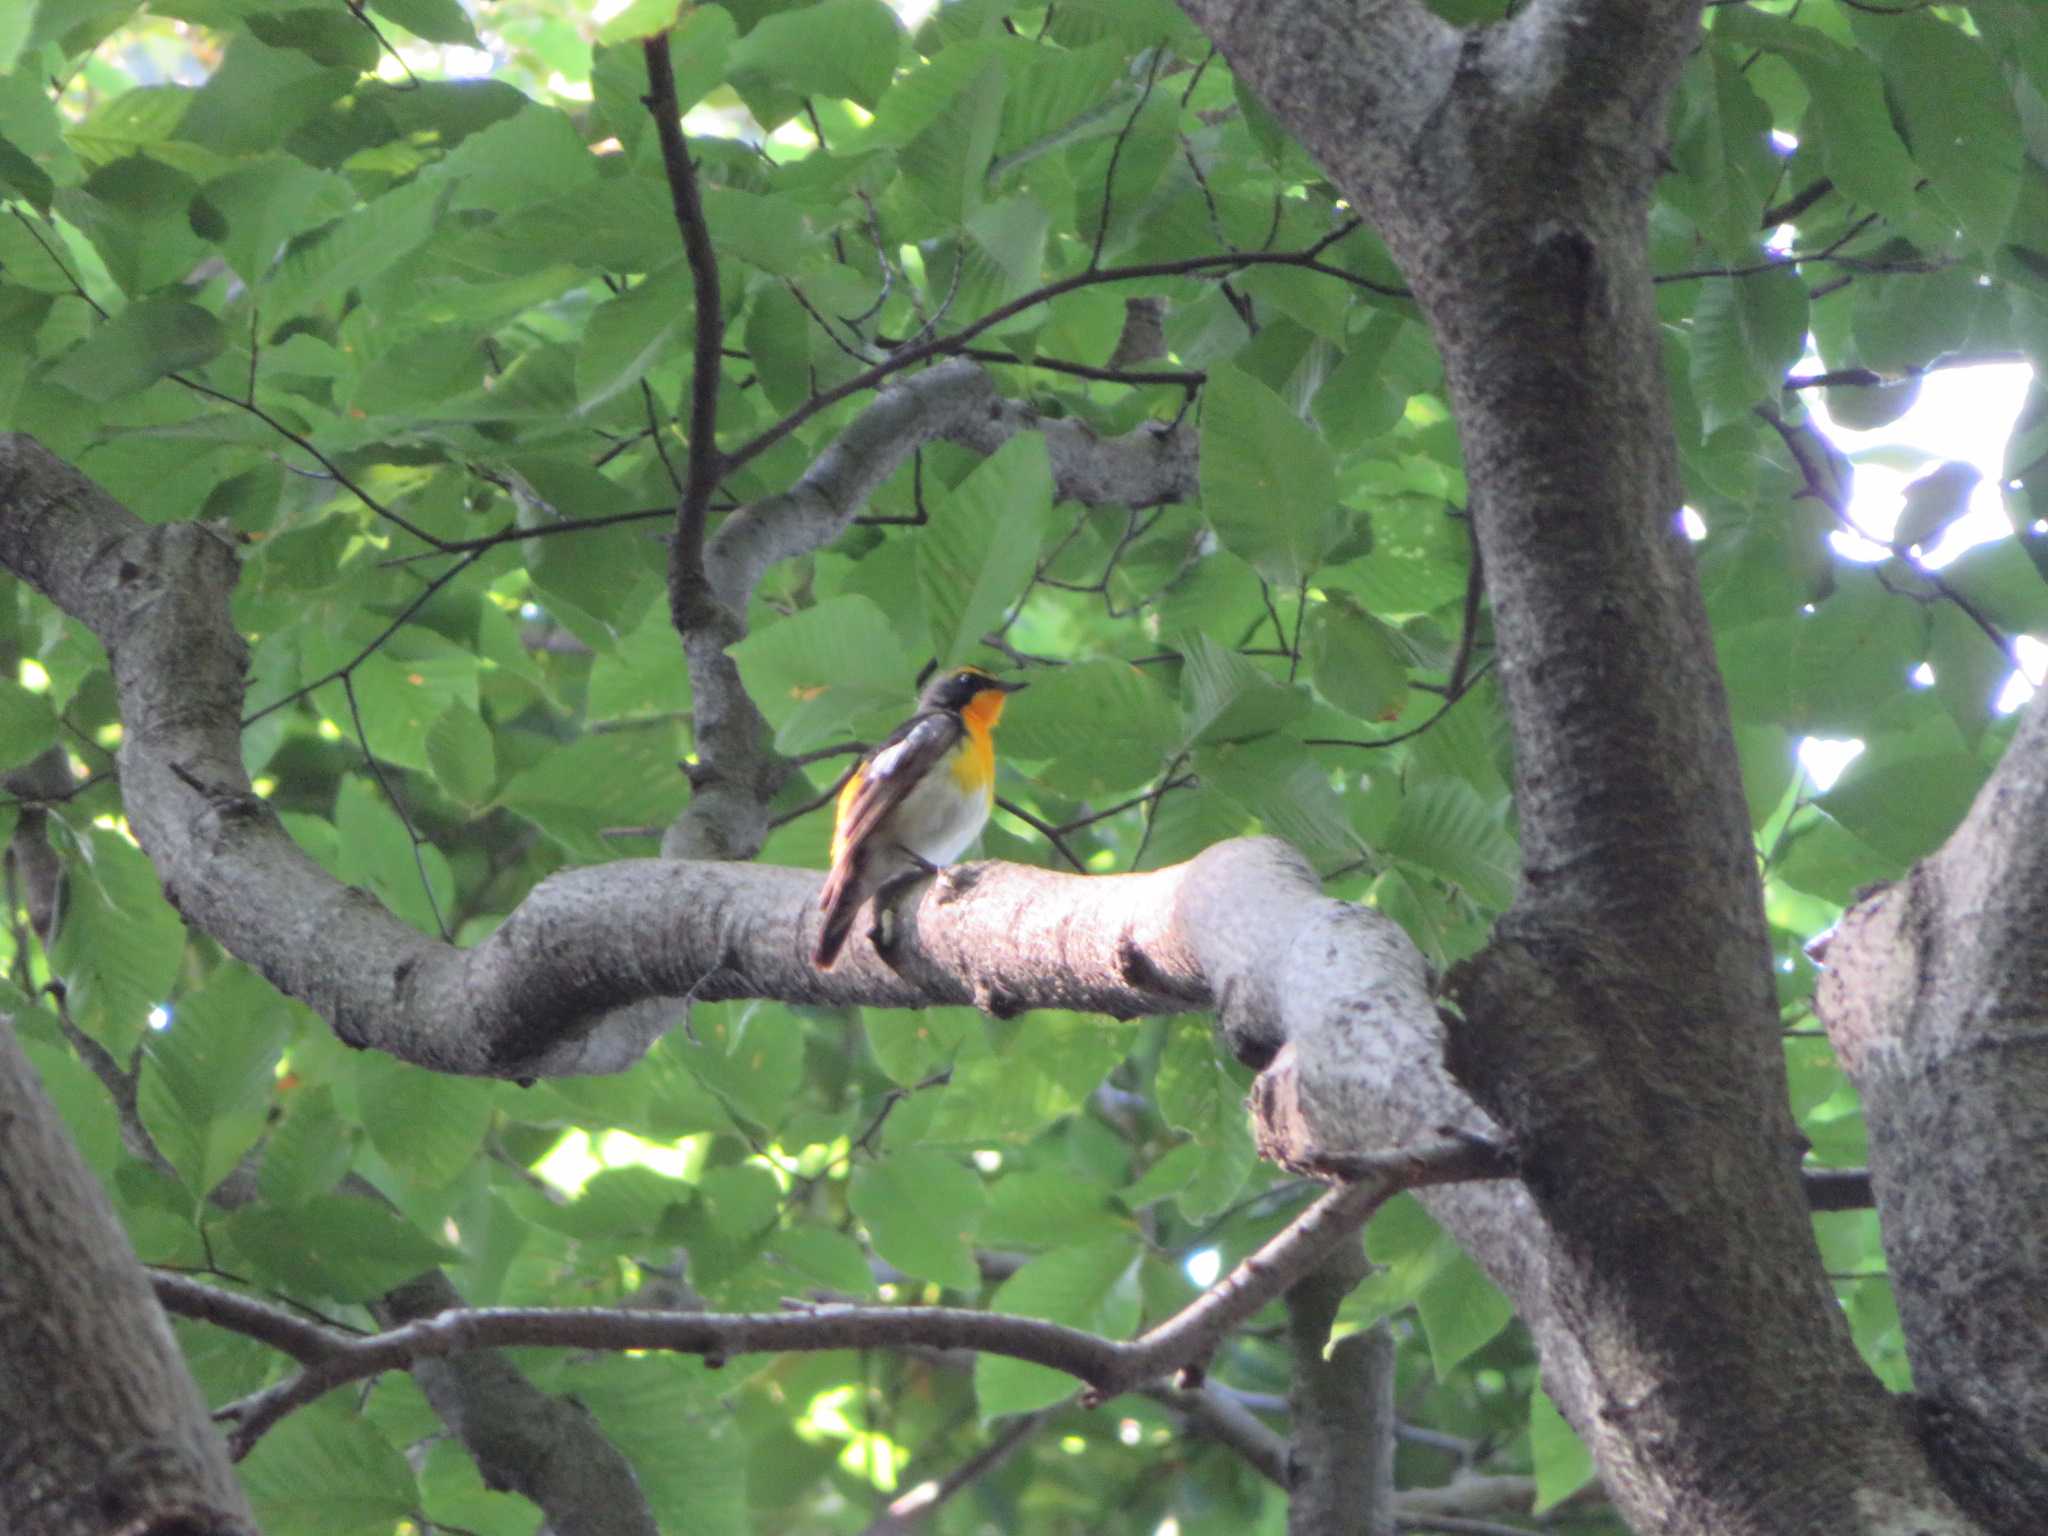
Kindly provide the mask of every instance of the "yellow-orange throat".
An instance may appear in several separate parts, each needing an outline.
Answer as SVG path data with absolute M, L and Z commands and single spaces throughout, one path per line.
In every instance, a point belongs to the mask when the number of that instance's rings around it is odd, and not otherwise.
M 1004 708 L 1006 695 L 1002 690 L 988 689 L 977 693 L 960 712 L 966 728 L 966 737 L 952 765 L 956 780 L 964 789 L 987 796 L 993 795 L 994 757 L 991 733 Z

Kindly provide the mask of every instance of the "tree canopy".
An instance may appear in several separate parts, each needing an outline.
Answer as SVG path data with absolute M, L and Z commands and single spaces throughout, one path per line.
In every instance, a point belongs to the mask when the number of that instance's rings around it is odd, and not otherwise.
M 1183 1532 L 1515 1529 L 1550 1510 L 1584 1531 L 1691 1530 L 1677 1472 L 1600 1406 L 1627 1392 L 1711 1422 L 1712 1323 L 1665 1377 L 1619 1385 L 1585 1316 L 1610 1287 L 1633 1328 L 1700 1304 L 1642 1245 L 1695 1218 L 1725 1310 L 1782 1291 L 1790 1339 L 1848 1334 L 1825 1371 L 1786 1344 L 1787 1400 L 1880 1401 L 1925 1376 L 1867 1183 L 1870 1010 L 1816 1008 L 1818 938 L 1971 829 L 2016 846 L 2031 823 L 2007 690 L 2048 626 L 2048 412 L 2035 382 L 1997 478 L 2005 531 L 1943 548 L 1978 489 L 1972 466 L 1841 435 L 1897 420 L 1933 372 L 2048 353 L 2048 18 L 2030 6 L 1456 0 L 1279 9 L 1141 0 L 632 4 L 599 25 L 538 1 L 36 0 L 0 27 L 0 428 L 0 837 L 9 845 L 0 1010 L 150 1277 L 262 1528 L 279 1533 L 603 1531 Z M 909 709 L 923 668 L 968 662 L 1016 678 L 984 857 L 1015 865 L 912 897 L 894 950 L 813 972 L 807 941 L 842 775 Z M 1320 1077 L 1301 1012 L 1341 989 L 1394 1109 Z M 1818 1207 L 1796 1265 L 1738 1220 L 1752 1153 Z M 1969 1441 L 1938 1477 L 1986 1531 L 2048 1483 L 2037 1445 L 1979 1505 L 1957 1492 Z M 2023 877 L 1948 911 L 1950 939 L 2043 912 L 2048 893 Z M 1916 475 L 1895 525 L 1872 524 L 1853 482 L 1867 464 Z M 2039 1142 L 2042 1108 L 2019 1077 L 1985 1112 Z M 1864 744 L 1829 785 L 1800 766 L 1810 736 Z M 1881 911 L 1854 952 L 1879 968 L 1913 946 Z M 1654 1221 L 1597 1198 L 1598 1165 L 1660 1205 Z M 1088 1353 L 1165 1326 L 1175 1353 Z M 1586 1288 L 1531 1277 L 1592 1253 Z M 1596 1052 L 1560 1020 L 1616 1019 Z M 453 1308 L 522 1309 L 462 1333 Z M 1252 1256 L 1277 1238 L 1293 1291 Z

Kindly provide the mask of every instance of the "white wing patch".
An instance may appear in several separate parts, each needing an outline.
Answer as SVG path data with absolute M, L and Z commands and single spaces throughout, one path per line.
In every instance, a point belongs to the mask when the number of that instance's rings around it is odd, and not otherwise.
M 912 748 L 915 741 L 915 732 L 903 740 L 880 751 L 870 761 L 866 772 L 869 779 L 887 779 L 899 769 L 905 756 Z

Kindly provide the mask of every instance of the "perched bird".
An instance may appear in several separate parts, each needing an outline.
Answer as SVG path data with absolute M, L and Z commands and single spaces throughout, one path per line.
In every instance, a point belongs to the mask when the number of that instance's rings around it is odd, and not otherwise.
M 894 882 L 953 861 L 973 843 L 987 821 L 993 804 L 995 767 L 992 733 L 1009 695 L 1027 685 L 1001 681 L 978 667 L 962 666 L 937 675 L 922 692 L 917 710 L 859 764 L 838 797 L 831 866 L 819 903 L 825 915 L 812 958 L 817 967 L 829 970 L 844 947 L 861 904 Z

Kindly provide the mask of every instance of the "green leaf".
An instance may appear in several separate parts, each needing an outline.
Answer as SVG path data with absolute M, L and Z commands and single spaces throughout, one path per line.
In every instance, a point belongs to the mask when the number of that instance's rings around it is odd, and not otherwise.
M 865 1226 L 877 1254 L 900 1269 L 954 1290 L 973 1291 L 979 1284 L 979 1271 L 974 1261 L 973 1243 L 988 1202 L 980 1177 L 953 1159 L 934 1151 L 912 1148 L 893 1151 L 877 1163 L 856 1169 L 849 1198 L 853 1210 Z
M 824 745 L 866 713 L 884 708 L 903 714 L 912 694 L 914 666 L 878 605 L 863 596 L 833 598 L 757 631 L 729 649 L 750 695 L 777 732 L 776 748 L 788 754 Z
M 259 1179 L 264 1200 L 277 1205 L 291 1205 L 331 1191 L 350 1166 L 358 1133 L 343 1121 L 335 1106 L 332 1090 L 324 1084 L 299 1090 L 287 1102 L 288 1110 L 265 1144 Z
M 914 1087 L 935 1071 L 947 1067 L 964 1055 L 978 1055 L 986 1052 L 980 1014 L 969 1008 L 936 1008 L 915 1010 L 864 1009 L 862 1016 L 864 1034 L 877 1063 L 890 1080 L 902 1087 Z
M 1192 633 L 1182 638 L 1185 661 L 1182 677 L 1182 707 L 1185 718 L 1185 740 L 1191 744 L 1246 740 L 1276 731 L 1310 710 L 1311 701 L 1305 692 L 1267 678 L 1251 661 L 1218 645 L 1205 634 Z
M 1033 771 L 1034 779 L 1061 794 L 1086 801 L 1133 789 L 1157 776 L 1180 741 L 1180 713 L 1175 703 L 1144 669 L 1110 658 L 1099 657 L 1033 673 L 1029 693 L 1006 709 L 1002 727 L 1004 757 L 1042 765 Z M 1113 732 L 1100 729 L 1103 721 L 1117 722 Z M 1087 751 L 1075 751 L 1076 742 L 1088 742 Z
M 688 265 L 679 258 L 650 274 L 634 287 L 598 306 L 585 326 L 583 344 L 577 355 L 575 372 L 580 413 L 590 414 L 642 380 L 655 366 L 687 356 L 695 330 L 693 295 Z
M 1500 823 L 1498 808 L 1488 805 L 1468 783 L 1452 779 L 1440 779 L 1411 788 L 1402 801 L 1380 851 L 1415 864 L 1462 888 L 1486 907 L 1503 910 L 1514 897 L 1519 878 L 1519 857 L 1513 838 Z
M 1529 1437 L 1538 1494 L 1531 1512 L 1540 1515 L 1559 1504 L 1593 1479 L 1596 1471 L 1592 1455 L 1558 1411 L 1548 1392 L 1539 1385 L 1530 1395 Z
M 422 1271 L 457 1257 L 454 1251 L 432 1241 L 392 1209 L 364 1198 L 320 1194 L 293 1206 L 254 1205 L 231 1214 L 224 1224 L 228 1236 L 250 1267 L 300 1295 L 366 1303 Z
M 1982 39 L 1970 36 L 1957 26 L 1918 13 L 1899 16 L 1899 26 L 1876 29 L 1886 86 L 1899 108 L 1915 161 L 1987 261 L 2003 242 L 2016 205 L 2023 148 L 2021 128 L 2010 88 Z
M 350 777 L 342 782 L 336 804 L 335 823 L 339 836 L 337 860 L 339 879 L 369 889 L 396 914 L 424 933 L 437 933 L 442 919 L 452 910 L 454 897 L 452 874 L 442 852 L 423 841 L 416 845 L 406 825 L 384 797 L 384 790 L 367 777 Z
M 1042 433 L 1015 435 L 956 486 L 932 515 L 917 544 L 918 577 L 935 657 L 942 668 L 959 664 L 979 649 L 982 635 L 996 627 L 1025 590 L 1033 574 L 1044 515 L 1052 500 L 1052 477 Z
M 692 1021 L 697 1039 L 675 1048 L 686 1067 L 724 1103 L 764 1126 L 778 1126 L 801 1090 L 804 1067 L 804 1041 L 801 1023 L 788 1008 L 765 1000 L 698 1009 Z
M 1204 394 L 1200 454 L 1203 511 L 1221 542 L 1272 581 L 1292 590 L 1317 568 L 1330 547 L 1337 496 L 1334 458 L 1328 445 L 1271 390 L 1234 366 L 1214 368 Z
M 1974 464 L 1950 460 L 1906 487 L 1903 508 L 1892 533 L 1894 545 L 1909 548 L 1917 546 L 1923 553 L 1931 550 L 1951 524 L 1968 511 L 1971 497 L 1983 474 Z
M 58 363 L 49 376 L 51 381 L 88 399 L 103 402 L 139 392 L 168 374 L 198 367 L 219 354 L 227 341 L 219 320 L 207 310 L 181 299 L 162 297 L 135 302 L 97 329 L 92 336 Z
M 675 24 L 681 0 L 632 0 L 624 8 L 604 23 L 598 30 L 597 41 L 606 46 L 637 41 L 663 31 Z
M 1460 1251 L 1444 1262 L 1417 1296 L 1416 1305 L 1439 1382 L 1444 1380 L 1470 1355 L 1497 1336 L 1513 1318 L 1512 1305 L 1470 1258 Z
M 733 48 L 730 71 L 736 85 L 746 91 L 750 75 L 788 96 L 822 96 L 848 98 L 873 109 L 891 83 L 903 43 L 902 27 L 889 7 L 876 0 L 822 0 L 819 4 L 765 17 Z
M 1803 350 L 1807 321 L 1806 288 L 1796 271 L 1788 264 L 1746 277 L 1708 280 L 1703 286 L 1693 325 L 1691 381 L 1701 409 L 1704 430 L 1708 435 L 1743 417 L 1760 401 L 1775 397 L 1784 376 Z
M 1730 7 L 1714 17 L 1714 36 L 1778 54 L 1795 70 L 1810 94 L 1809 114 L 1801 128 L 1802 140 L 1818 136 L 1825 172 L 1845 196 L 1902 223 L 1914 216 L 1913 191 L 1918 172 L 1891 122 L 1879 73 L 1871 60 L 1813 27 L 1746 7 Z
M 1087 1239 L 1129 1236 L 1129 1221 L 1117 1210 L 1110 1188 L 1070 1171 L 1048 1169 L 1005 1174 L 994 1186 L 980 1237 L 990 1245 L 1048 1249 Z
M 1681 86 L 1671 152 L 1677 174 L 1663 188 L 1670 201 L 1686 210 L 1720 257 L 1732 263 L 1752 257 L 1760 241 L 1760 215 L 1777 171 L 1769 140 L 1770 113 L 1753 88 L 1741 64 L 1725 47 L 1710 46 L 1697 52 Z
M 616 846 L 602 835 L 607 826 L 663 826 L 679 812 L 688 795 L 674 749 L 664 732 L 629 731 L 585 737 L 566 746 L 550 748 L 534 766 L 512 776 L 499 791 L 497 803 L 537 826 L 578 860 L 600 862 L 616 856 Z M 603 795 L 592 795 L 593 786 L 602 784 Z
M 860 1245 L 844 1234 L 820 1228 L 799 1228 L 776 1233 L 769 1250 L 795 1273 L 830 1290 L 858 1297 L 866 1297 L 874 1290 L 874 1279 Z
M 263 1436 L 238 1470 L 259 1523 L 269 1529 L 315 1536 L 377 1536 L 416 1515 L 418 1491 L 405 1456 L 349 1408 L 354 1394 L 340 1390 L 290 1416 Z
M 1130 1238 L 1118 1237 L 1062 1248 L 1031 1261 L 1004 1283 L 990 1301 L 993 1312 L 1037 1318 L 1116 1338 L 1135 1328 L 1139 1313 L 1136 1272 L 1139 1249 Z M 975 1396 L 983 1417 L 1034 1411 L 1063 1400 L 1078 1389 L 1073 1377 L 1040 1365 L 984 1352 L 976 1359 Z
M 163 899 L 156 873 L 142 852 L 112 830 L 93 827 L 76 844 L 80 859 L 68 865 L 71 877 L 65 913 L 51 957 L 52 970 L 65 981 L 70 1008 L 80 1024 L 107 1048 L 124 1055 L 143 1032 L 149 1011 L 169 998 L 186 945 L 183 920 Z
M 463 45 L 474 48 L 482 46 L 467 15 L 457 0 L 372 0 L 373 9 L 417 36 L 432 42 Z
M 486 1082 L 431 1072 L 379 1053 L 365 1053 L 356 1061 L 356 1092 L 362 1123 L 372 1146 L 393 1168 L 423 1187 L 436 1188 L 448 1184 L 476 1162 L 492 1115 L 493 1088 Z
M 11 768 L 28 762 L 39 755 L 56 741 L 58 730 L 57 714 L 45 693 L 29 691 L 10 678 L 0 677 L 0 768 Z
M 1304 649 L 1314 687 L 1326 699 L 1362 720 L 1384 723 L 1397 718 L 1408 696 L 1407 656 L 1388 627 L 1339 590 L 1325 588 L 1325 600 L 1310 609 Z
M 147 1129 L 195 1196 L 211 1192 L 263 1133 L 274 1098 L 275 1067 L 290 1024 L 282 998 L 253 972 L 231 967 L 217 972 L 204 989 L 178 1000 L 168 1027 L 145 1036 L 138 1108 Z
M 482 805 L 488 798 L 497 776 L 492 732 L 474 710 L 458 702 L 450 704 L 428 729 L 426 736 L 426 756 L 438 781 L 457 800 L 470 805 Z
M 1222 744 L 1198 750 L 1193 763 L 1204 785 L 1229 797 L 1262 823 L 1266 831 L 1288 841 L 1319 866 L 1349 859 L 1358 849 L 1343 807 L 1331 785 L 1329 772 L 1302 751 L 1298 743 L 1279 737 L 1265 737 L 1254 741 Z

